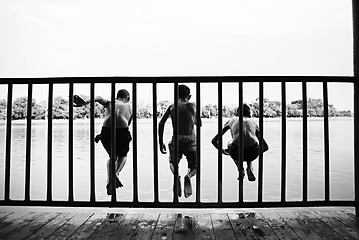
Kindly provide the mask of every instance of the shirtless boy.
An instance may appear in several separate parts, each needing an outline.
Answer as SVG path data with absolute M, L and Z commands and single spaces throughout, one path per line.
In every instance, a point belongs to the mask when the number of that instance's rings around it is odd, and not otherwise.
M 185 85 L 179 85 L 178 114 L 179 119 L 178 140 L 178 154 L 177 152 L 178 159 L 177 163 L 179 163 L 182 155 L 186 156 L 188 164 L 188 171 L 184 179 L 184 195 L 186 198 L 192 195 L 192 188 L 190 179 L 195 175 L 197 171 L 196 166 L 196 142 L 195 129 L 194 125 L 201 126 L 201 121 L 197 124 L 196 113 L 196 109 L 195 104 L 189 101 L 191 97 L 190 93 L 190 89 Z M 163 135 L 165 123 L 170 115 L 171 117 L 173 130 L 175 127 L 175 112 L 174 106 L 172 103 L 167 109 L 165 113 L 159 123 L 159 145 L 161 153 L 166 154 L 166 148 L 163 142 Z M 175 152 L 174 145 L 174 136 L 168 145 L 170 153 L 169 160 L 171 170 L 174 175 Z M 179 185 L 178 192 L 178 196 L 181 197 L 181 192 L 180 175 L 178 181 Z
M 250 108 L 247 104 L 243 104 L 243 119 L 244 149 L 244 157 L 243 161 L 247 162 L 247 169 L 246 169 L 249 181 L 254 181 L 256 180 L 255 176 L 253 172 L 253 168 L 252 161 L 258 157 L 259 153 L 259 129 L 257 125 L 251 117 L 251 113 Z M 228 142 L 228 149 L 222 149 L 222 153 L 226 155 L 230 155 L 233 160 L 239 169 L 239 163 L 240 160 L 238 154 L 239 128 L 239 117 L 233 117 L 225 123 L 222 132 L 223 135 L 229 129 L 233 140 Z M 212 140 L 212 143 L 218 150 L 219 146 L 219 138 L 218 133 Z M 239 173 L 240 177 L 244 178 L 244 169 L 240 170 L 238 169 Z M 266 144 L 263 140 L 264 146 L 264 151 L 268 150 L 268 146 Z M 237 113 L 241 110 L 238 108 Z
M 127 158 L 127 154 L 129 150 L 129 144 L 132 139 L 131 135 L 128 128 L 132 120 L 132 107 L 129 102 L 130 98 L 130 95 L 128 91 L 124 89 L 118 90 L 117 96 L 115 100 L 115 114 L 116 136 L 116 150 L 115 173 L 116 174 L 115 181 L 116 188 L 123 187 L 122 183 L 119 181 L 118 177 L 126 162 Z M 113 183 L 111 175 L 111 161 L 110 163 L 111 155 L 111 102 L 97 95 L 93 101 L 100 103 L 105 109 L 105 113 L 101 134 L 97 135 L 94 139 L 97 143 L 100 139 L 103 145 L 110 157 L 107 162 L 107 183 L 106 187 L 108 196 L 112 194 L 112 183 Z M 78 95 L 74 95 L 74 99 L 73 99 L 75 107 L 80 107 L 90 103 L 90 100 L 84 100 L 80 97 Z

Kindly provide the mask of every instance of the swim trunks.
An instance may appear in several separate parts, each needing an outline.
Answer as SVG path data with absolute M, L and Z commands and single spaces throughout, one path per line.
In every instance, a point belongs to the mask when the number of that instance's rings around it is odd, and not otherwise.
M 249 162 L 254 160 L 258 157 L 259 153 L 259 148 L 258 144 L 255 144 L 249 147 L 244 147 L 244 159 L 243 161 Z M 232 143 L 228 145 L 228 150 L 230 155 L 232 159 L 237 161 L 239 160 L 238 153 L 238 145 Z
M 120 128 L 116 129 L 116 157 L 126 157 L 129 150 L 129 144 L 132 139 L 131 135 L 128 129 L 129 128 Z M 109 155 L 110 157 L 111 155 L 111 128 L 106 127 L 102 127 L 101 134 L 101 141 L 105 149 Z
M 179 135 L 178 138 L 178 148 L 177 163 L 179 163 L 183 155 L 185 155 L 187 159 L 188 164 L 188 168 L 192 169 L 196 169 L 197 165 L 196 164 L 196 137 L 193 135 Z M 172 139 L 168 145 L 170 153 L 169 160 L 170 163 L 174 164 L 175 162 L 175 152 L 174 137 L 172 137 Z

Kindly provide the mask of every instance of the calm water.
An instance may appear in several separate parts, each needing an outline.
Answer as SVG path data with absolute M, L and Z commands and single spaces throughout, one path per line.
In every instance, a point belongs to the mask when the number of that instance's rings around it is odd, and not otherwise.
M 348 118 L 330 119 L 330 191 L 332 200 L 354 200 L 353 127 L 353 118 Z M 264 137 L 270 146 L 270 150 L 264 154 L 264 166 L 263 197 L 264 201 L 279 201 L 281 184 L 281 119 L 271 119 L 264 122 Z M 310 119 L 308 123 L 308 195 L 310 200 L 324 200 L 324 158 L 323 131 L 324 127 L 322 119 Z M 75 200 L 89 200 L 90 183 L 89 128 L 89 120 L 75 120 L 74 125 L 74 194 Z M 206 202 L 217 201 L 217 179 L 218 173 L 217 150 L 211 145 L 210 141 L 217 131 L 217 120 L 204 120 L 201 132 L 201 201 Z M 287 119 L 287 189 L 287 200 L 302 200 L 302 119 Z M 46 199 L 47 165 L 47 121 L 33 121 L 32 129 L 31 168 L 31 199 Z M 139 201 L 153 201 L 153 145 L 152 120 L 138 120 L 138 173 Z M 68 188 L 68 121 L 54 121 L 53 130 L 53 200 L 67 200 Z M 10 195 L 11 199 L 24 199 L 26 123 L 14 121 L 12 127 L 11 172 L 11 190 Z M 228 156 L 223 156 L 223 201 L 236 201 L 238 197 L 238 189 L 237 172 L 233 162 Z M 101 144 L 95 144 L 96 197 L 97 200 L 110 200 L 106 194 L 106 165 L 107 155 Z M 159 152 L 159 179 L 160 201 L 172 201 L 172 175 L 169 169 L 168 160 L 168 155 L 164 155 Z M 118 200 L 132 201 L 133 191 L 133 178 L 132 146 L 127 162 L 119 178 L 125 186 L 117 191 Z M 5 122 L 0 122 L 0 198 L 4 199 L 5 151 Z M 245 177 L 244 184 L 244 201 L 256 201 L 258 182 L 249 182 Z M 165 144 L 171 139 L 171 126 L 168 122 L 165 128 Z M 186 160 L 182 159 L 179 170 L 183 177 L 187 170 Z M 102 121 L 97 119 L 95 129 L 96 133 L 100 132 Z M 183 196 L 179 201 L 195 201 L 195 194 L 186 200 Z M 254 163 L 255 173 L 257 177 L 258 159 Z M 229 132 L 224 137 L 224 144 L 230 139 Z M 195 180 L 193 180 L 193 189 L 195 190 Z

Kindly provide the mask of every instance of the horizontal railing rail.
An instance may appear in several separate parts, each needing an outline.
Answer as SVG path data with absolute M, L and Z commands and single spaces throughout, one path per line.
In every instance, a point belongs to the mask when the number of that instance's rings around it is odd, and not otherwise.
M 259 76 L 257 77 L 106 77 L 54 78 L 4 78 L 0 79 L 1 84 L 7 85 L 7 117 L 6 122 L 4 199 L 0 200 L 0 205 L 50 206 L 91 206 L 114 207 L 203 207 L 219 208 L 224 207 L 234 208 L 257 207 L 295 207 L 318 206 L 358 206 L 358 200 L 334 200 L 330 199 L 329 143 L 328 83 L 341 82 L 354 83 L 355 100 L 358 95 L 358 87 L 355 77 L 266 77 Z M 196 136 L 198 165 L 197 166 L 195 202 L 179 202 L 177 194 L 178 185 L 174 185 L 175 195 L 172 202 L 161 202 L 159 196 L 158 149 L 157 124 L 157 118 L 153 117 L 153 154 L 153 165 L 154 201 L 139 201 L 137 162 L 139 149 L 137 145 L 137 118 L 133 118 L 132 126 L 133 194 L 132 201 L 119 201 L 116 197 L 116 191 L 113 187 L 110 201 L 96 201 L 95 184 L 95 149 L 94 142 L 90 140 L 90 201 L 78 201 L 74 199 L 74 175 L 73 108 L 74 84 L 81 83 L 90 83 L 90 138 L 94 140 L 95 132 L 95 116 L 94 111 L 95 83 L 111 83 L 111 99 L 115 99 L 115 89 L 117 83 L 128 83 L 132 85 L 132 106 L 135 117 L 137 110 L 137 85 L 143 83 L 152 83 L 152 91 L 153 115 L 157 117 L 157 85 L 161 83 L 173 83 L 175 115 L 178 114 L 178 105 L 176 100 L 178 96 L 178 84 L 183 83 L 195 83 L 196 89 L 196 111 L 201 112 L 201 85 L 207 83 L 216 83 L 218 91 L 218 109 L 222 109 L 223 90 L 222 83 L 238 83 L 238 106 L 243 105 L 243 85 L 247 82 L 258 82 L 259 107 L 260 149 L 263 149 L 264 83 L 275 82 L 281 84 L 282 112 L 286 112 L 286 84 L 292 82 L 301 83 L 303 106 L 303 112 L 307 112 L 307 83 L 322 83 L 323 96 L 324 122 L 324 184 L 325 200 L 308 200 L 308 122 L 307 115 L 303 114 L 302 128 L 303 140 L 302 144 L 303 152 L 303 158 L 302 201 L 289 201 L 286 196 L 287 180 L 287 163 L 286 114 L 281 115 L 281 172 L 280 201 L 263 201 L 263 152 L 259 153 L 258 164 L 258 193 L 256 202 L 243 201 L 243 181 L 239 180 L 239 192 L 238 201 L 230 202 L 223 202 L 222 137 L 219 138 L 217 190 L 218 194 L 216 202 L 201 202 L 201 130 L 197 127 Z M 53 166 L 52 151 L 54 146 L 52 141 L 53 117 L 53 112 L 48 110 L 47 161 L 47 186 L 46 200 L 34 200 L 30 198 L 31 140 L 31 118 L 33 90 L 33 84 L 48 84 L 48 109 L 53 109 L 53 98 L 54 84 L 65 83 L 69 84 L 68 155 L 68 201 L 55 201 L 52 196 Z M 11 140 L 12 117 L 13 87 L 18 84 L 24 84 L 28 85 L 27 102 L 26 137 L 25 179 L 25 200 L 14 200 L 10 198 L 10 181 L 11 151 L 12 147 Z M 242 112 L 239 113 L 240 125 L 239 154 L 243 157 L 243 127 Z M 218 111 L 218 135 L 222 136 L 223 117 L 222 111 Z M 175 149 L 178 149 L 177 131 L 179 123 L 178 119 L 174 125 L 174 135 Z M 354 153 L 355 177 L 358 173 L 358 155 Z M 354 139 L 354 150 L 358 148 L 358 134 L 355 130 Z M 115 150 L 116 138 L 113 134 L 111 148 Z M 174 179 L 178 178 L 178 167 L 175 163 Z M 354 111 L 354 123 L 358 122 L 358 111 Z M 354 110 L 358 110 L 358 101 L 354 101 Z M 112 101 L 112 114 L 114 115 L 114 101 Z M 115 129 L 115 121 L 112 121 L 112 128 Z M 114 161 L 112 161 L 112 169 L 114 174 Z M 111 158 L 115 159 L 114 150 Z M 243 163 L 239 163 L 241 169 Z M 356 191 L 355 196 L 359 195 Z

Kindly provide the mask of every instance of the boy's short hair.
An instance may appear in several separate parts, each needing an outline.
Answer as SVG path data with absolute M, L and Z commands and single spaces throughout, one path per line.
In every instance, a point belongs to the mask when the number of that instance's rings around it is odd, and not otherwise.
M 128 91 L 124 89 L 122 89 L 118 91 L 117 95 L 117 99 L 128 99 L 128 100 L 130 99 L 130 95 Z
M 246 117 L 251 117 L 251 111 L 249 105 L 248 106 L 245 102 L 243 105 L 243 116 Z M 242 110 L 240 109 L 242 108 L 238 107 L 235 115 L 238 116 L 239 116 L 239 112 Z
M 179 98 L 183 99 L 189 96 L 190 94 L 190 89 L 185 85 L 179 85 Z

